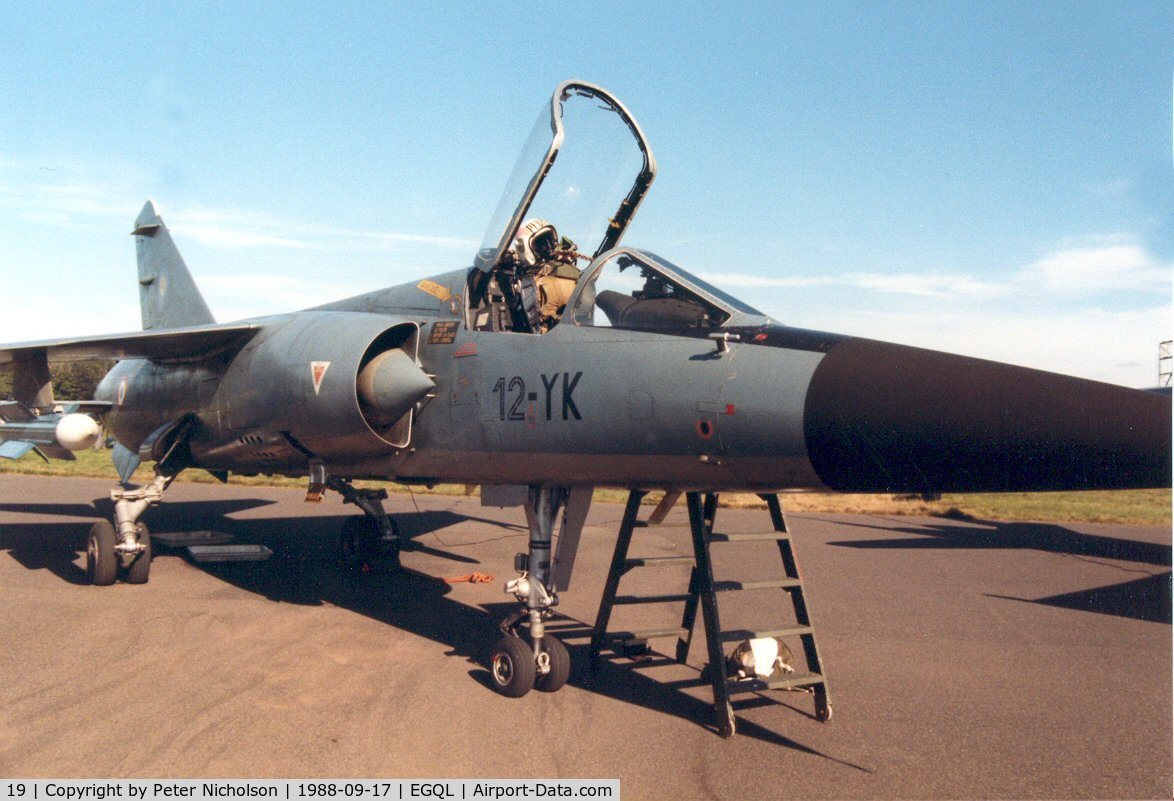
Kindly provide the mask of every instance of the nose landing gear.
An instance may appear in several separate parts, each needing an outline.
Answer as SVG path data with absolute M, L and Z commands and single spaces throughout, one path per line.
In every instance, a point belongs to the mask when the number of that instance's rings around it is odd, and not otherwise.
M 564 686 L 569 678 L 571 665 L 569 653 L 562 642 L 545 631 L 545 623 L 559 600 L 554 590 L 551 567 L 551 544 L 555 518 L 568 499 L 568 489 L 559 487 L 531 486 L 528 495 L 527 517 L 530 529 L 529 554 L 517 554 L 514 565 L 520 576 L 506 583 L 505 591 L 519 600 L 521 608 L 507 617 L 501 624 L 503 635 L 493 646 L 490 656 L 490 670 L 495 690 L 508 697 L 521 697 L 533 688 L 552 693 Z M 529 624 L 524 634 L 521 624 L 524 620 Z

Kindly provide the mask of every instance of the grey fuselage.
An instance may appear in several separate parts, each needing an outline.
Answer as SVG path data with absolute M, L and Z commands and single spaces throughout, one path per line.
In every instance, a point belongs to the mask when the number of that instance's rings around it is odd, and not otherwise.
M 720 330 L 737 341 L 718 342 L 707 332 L 638 330 L 581 325 L 568 318 L 543 335 L 469 329 L 462 310 L 465 270 L 291 314 L 252 320 L 259 332 L 242 347 L 192 361 L 123 360 L 103 379 L 97 398 L 114 404 L 107 420 L 118 442 L 149 459 L 160 459 L 161 435 L 179 419 L 190 422 L 188 466 L 217 471 L 305 476 L 312 461 L 321 461 L 335 477 L 376 477 L 411 482 L 589 485 L 761 491 L 785 488 L 829 488 L 846 491 L 988 491 L 1170 485 L 1170 400 L 1139 391 L 960 356 L 779 326 L 767 317 L 742 319 Z M 400 349 L 418 365 L 423 389 L 395 402 L 412 410 L 394 422 L 379 421 L 355 394 L 360 371 L 377 351 Z

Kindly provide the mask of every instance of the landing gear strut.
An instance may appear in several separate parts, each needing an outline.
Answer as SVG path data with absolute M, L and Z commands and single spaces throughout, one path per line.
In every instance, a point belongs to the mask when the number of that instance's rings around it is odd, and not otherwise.
M 340 494 L 344 502 L 356 505 L 364 514 L 350 518 L 344 524 L 340 534 L 340 560 L 345 570 L 357 572 L 376 558 L 390 562 L 392 566 L 398 567 L 402 542 L 400 530 L 392 518 L 387 515 L 382 503 L 388 497 L 386 489 L 358 489 L 348 480 L 331 477 L 327 480 L 326 485 Z
M 131 490 L 120 488 L 111 491 L 111 498 L 114 503 L 114 525 L 105 520 L 96 521 L 91 528 L 87 543 L 86 568 L 89 581 L 96 586 L 113 585 L 121 569 L 126 582 L 130 584 L 144 584 L 149 580 L 152 552 L 150 533 L 146 525 L 138 520 L 144 512 L 161 501 L 164 493 L 176 476 L 157 473 L 151 483 L 143 487 Z
M 562 642 L 545 631 L 545 622 L 559 601 L 553 587 L 551 568 L 551 544 L 554 525 L 559 510 L 567 503 L 568 489 L 560 487 L 531 486 L 528 493 L 527 515 L 530 531 L 529 553 L 516 555 L 515 568 L 521 575 L 507 583 L 506 592 L 516 597 L 522 608 L 503 619 L 500 627 L 503 634 L 491 651 L 490 670 L 495 689 L 507 697 L 521 697 L 535 687 L 541 691 L 553 692 L 565 685 L 570 673 L 570 656 Z M 524 621 L 529 623 L 525 635 L 520 629 Z

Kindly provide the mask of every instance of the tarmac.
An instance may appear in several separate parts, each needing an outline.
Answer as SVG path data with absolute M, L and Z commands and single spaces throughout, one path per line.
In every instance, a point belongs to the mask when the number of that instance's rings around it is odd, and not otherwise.
M 492 691 L 485 662 L 500 620 L 513 606 L 501 589 L 527 539 L 522 510 L 481 507 L 478 498 L 393 495 L 387 506 L 415 544 L 398 571 L 378 566 L 352 578 L 338 568 L 336 544 L 342 521 L 355 512 L 331 493 L 322 504 L 306 504 L 299 490 L 176 483 L 145 519 L 155 533 L 215 529 L 274 551 L 268 562 L 198 565 L 181 550 L 157 548 L 148 585 L 96 587 L 84 583 L 84 546 L 88 527 L 110 509 L 108 481 L 0 475 L 0 777 L 142 778 L 619 778 L 623 798 L 1170 798 L 1172 794 L 1171 530 L 1164 527 L 989 522 L 951 519 L 796 514 L 789 517 L 831 693 L 833 720 L 819 723 L 809 694 L 768 691 L 737 704 L 737 735 L 727 741 L 715 734 L 708 690 L 696 682 L 706 654 L 700 632 L 686 666 L 616 658 L 591 672 L 585 652 L 624 507 L 597 503 L 590 512 L 572 582 L 553 625 L 570 649 L 575 667 L 564 689 L 509 700 Z M 782 575 L 776 552 L 732 544 L 715 556 L 718 578 L 751 579 Z M 631 555 L 684 553 L 688 541 L 684 509 L 676 508 L 664 526 L 637 529 Z M 777 623 L 789 606 L 782 591 L 757 591 L 721 607 L 723 624 L 743 615 Z M 652 578 L 630 573 L 622 588 L 679 593 L 688 574 L 666 570 Z M 760 530 L 768 525 L 765 511 L 719 510 L 718 531 Z M 641 627 L 677 621 L 679 606 L 641 613 Z M 497 576 L 488 584 L 448 584 L 443 579 L 477 571 Z

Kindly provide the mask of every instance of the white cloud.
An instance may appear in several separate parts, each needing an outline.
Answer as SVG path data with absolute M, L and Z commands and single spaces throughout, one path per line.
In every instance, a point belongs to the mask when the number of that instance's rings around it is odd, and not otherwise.
M 68 307 L 60 302 L 60 292 L 57 297 L 43 294 L 27 302 L 6 307 L 0 327 L 0 340 L 8 344 L 24 341 L 131 332 L 141 329 L 141 317 L 137 295 L 129 291 L 125 293 L 104 293 L 86 302 L 70 294 Z
M 168 227 L 176 236 L 187 237 L 207 246 L 230 249 L 243 248 L 268 247 L 299 249 L 308 249 L 315 246 L 306 241 L 271 235 L 241 228 L 220 227 L 212 225 L 196 225 L 182 223 Z
M 471 256 L 478 244 L 473 240 L 428 233 L 340 227 L 289 218 L 259 210 L 189 204 L 159 211 L 173 232 L 196 243 L 226 251 L 276 247 L 285 250 L 329 250 L 337 252 L 366 252 L 394 250 L 408 244 L 463 251 Z M 72 165 L 48 168 L 9 160 L 0 162 L 0 207 L 14 209 L 13 217 L 31 223 L 86 230 L 124 231 L 141 207 L 143 189 L 156 181 L 134 170 L 119 170 Z
M 214 275 L 199 278 L 197 282 L 216 318 L 223 321 L 282 313 L 303 309 L 371 291 L 374 287 L 338 282 L 311 281 L 300 278 L 263 273 L 240 273 L 225 275 Z
M 842 283 L 842 279 L 831 277 L 772 277 L 735 273 L 713 272 L 698 272 L 697 275 L 705 281 L 724 289 L 729 288 L 798 288 L 828 285 Z
M 471 255 L 478 244 L 472 240 L 427 234 L 396 232 L 378 229 L 345 228 L 297 221 L 262 212 L 230 208 L 186 207 L 171 213 L 160 212 L 176 235 L 191 237 L 202 244 L 223 249 L 274 247 L 286 249 L 309 249 L 348 252 L 365 252 L 393 250 L 405 245 L 417 245 L 462 250 Z
M 1008 293 L 1007 285 L 986 282 L 966 276 L 949 274 L 886 273 L 851 273 L 835 276 L 807 276 L 769 277 L 735 273 L 699 272 L 699 277 L 713 285 L 725 288 L 763 289 L 772 288 L 803 288 L 833 286 L 863 289 L 886 294 L 907 295 L 925 297 L 996 297 Z
M 700 272 L 699 276 L 716 286 L 748 289 L 834 287 L 854 288 L 889 295 L 977 300 L 1005 299 L 1010 297 L 1039 298 L 1041 292 L 1068 296 L 1119 291 L 1144 291 L 1169 295 L 1174 272 L 1174 263 L 1162 263 L 1142 245 L 1121 234 L 1090 238 L 1090 244 L 1067 247 L 1053 252 L 1017 270 L 1002 271 L 1007 277 L 1000 281 L 992 281 L 974 276 L 949 272 L 896 273 L 858 272 L 819 276 L 790 275 L 777 277 L 715 271 Z
M 1045 307 L 1035 312 L 1015 313 L 964 306 L 936 309 L 932 312 L 852 310 L 824 317 L 820 326 L 869 338 L 960 354 L 1134 387 L 1154 386 L 1157 382 L 1157 348 L 1159 341 L 1170 338 L 1172 307 L 1168 303 L 1129 311 L 1087 310 L 1076 313 L 1058 313 Z M 813 321 L 791 320 L 793 324 L 806 325 Z
M 1029 265 L 1023 271 L 1022 277 L 1028 284 L 1039 283 L 1050 292 L 1079 293 L 1101 290 L 1145 290 L 1169 286 L 1174 269 L 1174 264 L 1162 264 L 1141 245 L 1133 243 L 1065 249 L 1049 255 Z
M 951 297 L 991 298 L 1006 294 L 1009 290 L 1006 285 L 992 283 L 965 276 L 946 274 L 927 274 L 905 273 L 889 274 L 862 273 L 848 275 L 844 283 L 851 286 L 886 293 L 940 298 Z
M 1163 262 L 1132 236 L 1113 234 L 1088 237 L 1062 246 L 1025 266 L 1003 271 L 1001 280 L 956 273 L 847 273 L 838 275 L 762 277 L 752 275 L 709 273 L 702 276 L 719 287 L 755 290 L 754 305 L 786 324 L 844 333 L 1022 365 L 1131 386 L 1156 384 L 1156 347 L 1174 333 L 1170 300 L 1174 265 Z

